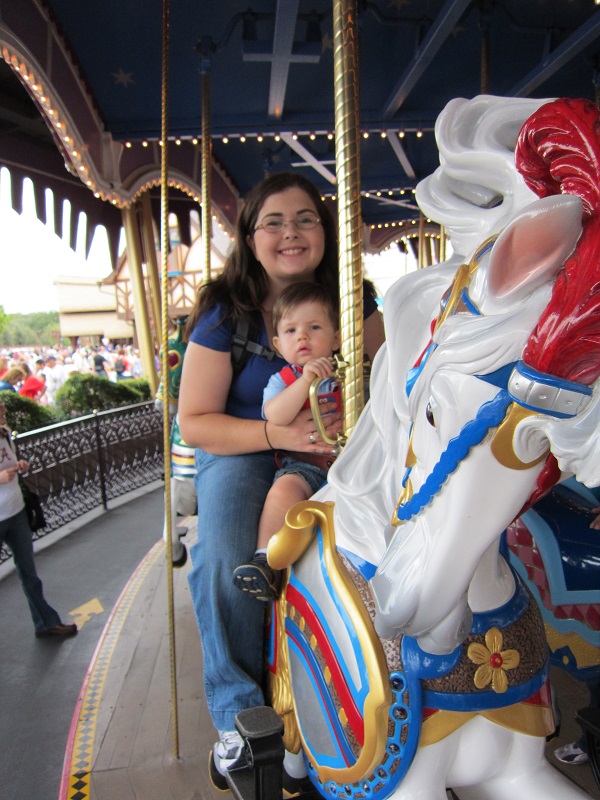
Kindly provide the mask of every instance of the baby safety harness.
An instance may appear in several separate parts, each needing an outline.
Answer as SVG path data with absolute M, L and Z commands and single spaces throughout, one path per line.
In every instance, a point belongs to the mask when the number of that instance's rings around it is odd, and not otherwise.
M 238 376 L 252 354 L 267 358 L 271 362 L 277 353 L 271 349 L 251 340 L 250 335 L 250 320 L 248 316 L 243 316 L 237 319 L 235 329 L 232 338 L 231 360 L 234 374 L 234 378 Z

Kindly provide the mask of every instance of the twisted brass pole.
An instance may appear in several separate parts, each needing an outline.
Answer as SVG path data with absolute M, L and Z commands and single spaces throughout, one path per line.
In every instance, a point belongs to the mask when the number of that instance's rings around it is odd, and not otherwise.
M 353 431 L 364 404 L 363 365 L 362 256 L 361 235 L 359 130 L 359 85 L 357 11 L 355 0 L 334 0 L 333 9 L 334 51 L 334 79 L 336 170 L 338 185 L 340 316 L 341 351 L 347 363 L 343 413 L 344 433 L 346 437 Z
M 486 94 L 489 92 L 490 52 L 489 29 L 486 25 L 482 33 L 480 45 L 480 94 Z
M 211 234 L 212 226 L 211 203 L 211 143 L 210 130 L 211 96 L 210 92 L 211 88 L 210 74 L 208 70 L 203 70 L 201 74 L 202 96 L 202 161 L 201 165 L 202 183 L 202 232 L 204 248 L 204 282 L 208 282 L 211 275 Z
M 442 263 L 446 260 L 447 244 L 446 230 L 445 226 L 440 226 L 440 245 L 439 262 Z
M 176 663 L 176 653 L 172 553 L 171 499 L 170 425 L 167 394 L 169 365 L 168 360 L 168 255 L 169 251 L 168 232 L 168 105 L 170 18 L 170 0 L 163 0 L 162 35 L 161 124 L 161 243 L 162 265 L 162 326 L 161 365 L 165 398 L 163 405 L 163 431 L 164 455 L 167 582 L 168 615 L 169 621 L 171 693 L 173 748 L 174 758 L 179 758 L 179 744 Z

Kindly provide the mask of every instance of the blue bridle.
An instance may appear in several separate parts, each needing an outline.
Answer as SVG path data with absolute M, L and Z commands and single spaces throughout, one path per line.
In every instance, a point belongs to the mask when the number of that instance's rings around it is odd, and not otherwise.
M 506 390 L 501 390 L 494 399 L 483 404 L 479 409 L 476 417 L 465 424 L 459 434 L 451 440 L 421 487 L 406 503 L 399 504 L 396 510 L 396 516 L 401 521 L 405 521 L 418 514 L 437 495 L 448 478 L 456 469 L 472 448 L 482 442 L 490 428 L 495 427 L 501 423 L 505 416 L 512 399 Z M 412 468 L 408 468 L 402 483 L 406 484 Z

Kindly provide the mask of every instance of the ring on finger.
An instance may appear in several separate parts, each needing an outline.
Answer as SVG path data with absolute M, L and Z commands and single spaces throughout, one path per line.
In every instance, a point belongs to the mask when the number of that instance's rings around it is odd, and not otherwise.
M 312 431 L 309 435 L 309 441 L 314 444 L 316 441 L 315 433 L 313 432 Z

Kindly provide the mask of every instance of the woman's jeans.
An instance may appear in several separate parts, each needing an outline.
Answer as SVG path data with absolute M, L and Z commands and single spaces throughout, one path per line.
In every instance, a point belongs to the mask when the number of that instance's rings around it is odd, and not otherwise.
M 232 575 L 236 567 L 251 560 L 256 548 L 258 523 L 276 468 L 273 454 L 269 452 L 232 456 L 216 456 L 197 450 L 195 460 L 197 473 L 195 479 L 198 501 L 198 542 L 191 549 L 193 567 L 188 579 L 202 643 L 204 666 L 204 683 L 208 709 L 217 730 L 234 730 L 234 716 L 242 710 L 264 704 L 262 689 L 264 654 L 263 645 L 265 605 L 246 593 L 234 587 Z
M 29 605 L 31 615 L 36 631 L 43 631 L 61 622 L 58 614 L 46 601 L 43 595 L 42 583 L 36 572 L 33 556 L 33 549 L 32 534 L 24 508 L 16 515 L 0 522 L 0 543 L 5 542 L 12 551 L 17 574 L 20 580 Z

